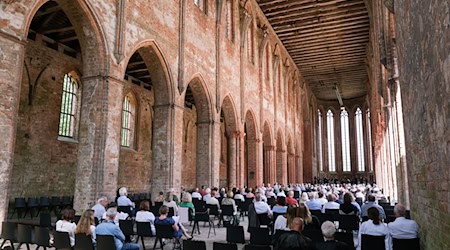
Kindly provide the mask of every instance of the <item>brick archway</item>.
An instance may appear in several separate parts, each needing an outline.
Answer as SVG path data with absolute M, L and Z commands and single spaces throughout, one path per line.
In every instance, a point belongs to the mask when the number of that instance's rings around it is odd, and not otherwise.
M 260 153 L 260 146 L 261 140 L 258 136 L 257 132 L 258 130 L 256 122 L 255 116 L 252 110 L 248 110 L 245 117 L 244 132 L 244 160 L 243 169 L 238 173 L 242 176 L 241 181 L 241 186 L 254 187 L 259 184 L 263 182 L 263 176 L 262 165 L 258 164 L 258 160 Z
M 240 140 L 240 133 L 238 127 L 237 120 L 237 114 L 236 110 L 235 105 L 231 96 L 227 95 L 224 99 L 222 103 L 221 114 L 221 145 L 219 178 L 220 187 L 235 187 L 237 182 L 236 179 L 237 173 L 237 162 L 238 158 L 237 145 Z
M 264 124 L 263 131 L 263 177 L 264 183 L 268 183 L 272 184 L 276 182 L 276 174 L 275 170 L 276 158 L 275 146 L 272 133 L 272 129 L 269 122 L 267 120 Z
M 288 173 L 287 179 L 288 183 L 297 183 L 297 176 L 295 162 L 295 152 L 292 137 L 290 133 L 288 137 L 287 150 L 287 175 Z

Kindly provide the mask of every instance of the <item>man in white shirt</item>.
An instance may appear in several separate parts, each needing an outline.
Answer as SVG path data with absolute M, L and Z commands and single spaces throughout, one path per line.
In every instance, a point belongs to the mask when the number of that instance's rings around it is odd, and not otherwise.
M 211 190 L 210 188 L 206 188 L 205 193 L 206 193 L 203 197 L 203 201 L 209 202 L 208 201 L 211 197 Z
M 254 209 L 255 207 L 256 214 L 268 214 L 269 218 L 270 217 L 272 216 L 272 212 L 268 204 L 262 201 L 260 193 L 256 193 L 255 196 Z
M 202 195 L 199 193 L 199 189 L 197 188 L 195 188 L 195 190 L 192 194 L 192 198 L 195 198 L 200 200 L 202 199 Z
M 397 204 L 394 208 L 394 213 L 396 217 L 395 221 L 388 224 L 388 227 L 392 238 L 401 239 L 413 239 L 418 237 L 418 225 L 414 220 L 406 219 L 405 216 L 406 209 L 405 208 L 402 204 Z
M 209 199 L 206 200 L 206 204 L 211 205 L 215 205 L 217 206 L 219 211 L 220 211 L 220 206 L 219 202 L 217 198 L 215 198 L 216 192 L 215 190 L 212 190 Z
M 318 194 L 318 199 L 317 199 L 320 204 L 323 205 L 329 201 L 324 197 L 325 195 L 323 191 L 319 191 Z
M 99 198 L 96 205 L 93 206 L 92 209 L 94 212 L 94 217 L 96 217 L 100 220 L 105 212 L 106 212 L 106 207 L 108 203 L 108 200 L 106 196 L 103 196 Z
M 331 193 L 327 195 L 327 198 L 328 202 L 323 205 L 322 208 L 322 213 L 325 213 L 326 211 L 326 209 L 338 209 L 340 208 L 340 204 L 336 202 L 336 196 L 332 193 Z
M 245 189 L 243 188 L 241 188 L 240 191 L 240 193 L 236 193 L 234 197 L 234 199 L 238 199 L 242 201 L 243 202 L 245 202 L 245 198 L 244 197 L 245 193 Z
M 119 189 L 119 193 L 120 197 L 117 200 L 117 205 L 120 206 L 129 206 L 134 208 L 135 204 L 127 197 L 127 189 L 124 187 L 123 187 Z

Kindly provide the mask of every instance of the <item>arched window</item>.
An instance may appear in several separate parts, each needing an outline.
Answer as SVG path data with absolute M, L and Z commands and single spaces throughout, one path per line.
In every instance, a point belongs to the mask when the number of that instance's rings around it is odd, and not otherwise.
M 358 171 L 362 171 L 361 172 L 365 171 L 364 156 L 364 147 L 363 126 L 363 121 L 362 112 L 360 108 L 357 108 L 356 112 L 355 112 L 356 132 L 357 151 L 358 165 Z
M 253 25 L 251 22 L 247 30 L 247 55 L 249 62 L 253 63 L 254 61 L 254 57 L 253 34 Z
M 73 75 L 69 74 L 65 74 L 63 81 L 63 90 L 62 95 L 60 116 L 59 129 L 59 136 L 74 138 L 76 137 L 79 109 L 79 85 L 76 79 Z
M 368 163 L 369 171 L 372 171 L 373 169 L 373 162 L 372 155 L 373 157 L 372 146 L 371 128 L 370 114 L 370 110 L 368 108 L 366 112 L 367 122 L 367 126 L 368 150 Z
M 230 40 L 234 39 L 233 38 L 233 25 L 234 27 L 233 18 L 233 4 L 232 0 L 227 0 L 226 3 L 226 25 L 226 37 Z
M 327 116 L 327 132 L 328 152 L 328 157 L 329 171 L 334 172 L 336 171 L 335 160 L 335 156 L 334 137 L 334 116 L 332 111 L 328 109 Z
M 322 150 L 322 115 L 320 110 L 318 110 L 318 143 L 317 141 L 318 147 L 318 154 L 319 170 L 322 171 L 323 171 L 323 167 Z
M 134 144 L 134 139 L 135 119 L 136 103 L 134 98 L 132 94 L 131 93 L 127 95 L 126 95 L 123 102 L 122 117 L 121 140 L 121 146 L 126 147 L 133 148 Z
M 341 120 L 340 119 L 341 125 L 341 138 L 342 148 L 342 152 L 343 172 L 347 172 L 351 171 L 350 154 L 349 130 L 349 121 L 348 112 L 344 109 L 342 109 L 341 112 L 340 116 Z

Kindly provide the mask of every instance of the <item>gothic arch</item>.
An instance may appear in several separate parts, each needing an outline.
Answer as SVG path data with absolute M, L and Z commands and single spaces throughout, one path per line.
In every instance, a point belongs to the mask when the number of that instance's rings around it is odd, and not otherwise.
M 245 116 L 244 131 L 244 159 L 243 170 L 241 170 L 241 176 L 244 178 L 241 180 L 241 184 L 253 187 L 262 182 L 263 176 L 262 165 L 258 164 L 259 150 L 260 140 L 258 134 L 258 129 L 256 117 L 252 109 L 248 109 Z

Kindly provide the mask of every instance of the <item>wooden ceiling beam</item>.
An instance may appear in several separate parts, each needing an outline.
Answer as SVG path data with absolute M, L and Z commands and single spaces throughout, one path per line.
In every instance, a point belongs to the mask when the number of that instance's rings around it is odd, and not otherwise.
M 294 55 L 300 54 L 301 55 L 306 55 L 310 53 L 315 53 L 325 51 L 332 52 L 340 50 L 343 50 L 351 48 L 356 49 L 366 48 L 366 45 L 361 43 L 348 43 L 346 44 L 341 45 L 331 44 L 324 44 L 312 47 L 307 47 L 299 46 L 288 49 L 289 53 L 289 54 Z
M 291 37 L 300 36 L 304 34 L 308 34 L 312 36 L 315 34 L 322 34 L 333 33 L 337 34 L 341 31 L 364 27 L 369 27 L 370 23 L 368 19 L 364 19 L 351 23 L 342 23 L 337 25 L 327 26 L 320 27 L 311 29 L 304 29 L 300 30 L 298 29 L 294 31 L 281 31 L 277 32 L 277 33 L 281 40 L 286 37 Z
M 309 9 L 310 10 L 320 11 L 323 9 L 329 11 L 340 8 L 344 8 L 350 5 L 355 4 L 361 4 L 361 0 L 331 0 L 319 2 L 314 0 L 310 1 L 296 2 L 289 1 L 285 1 L 288 3 L 285 5 L 279 4 L 272 8 L 266 7 L 268 8 L 261 8 L 266 15 L 269 20 L 276 18 L 274 17 L 280 18 L 281 15 L 289 15 L 302 12 Z
M 41 33 L 45 35 L 46 35 L 54 33 L 58 33 L 70 31 L 74 30 L 74 27 L 73 26 L 69 26 L 69 27 L 58 28 L 45 30 Z
M 47 9 L 42 11 L 38 11 L 34 16 L 34 17 L 38 17 L 50 14 L 61 10 L 60 6 L 58 5 L 53 7 L 47 8 Z
M 296 46 L 300 44 L 302 46 L 310 45 L 325 44 L 329 44 L 331 45 L 337 42 L 344 43 L 352 43 L 352 41 L 358 41 L 360 40 L 368 42 L 368 37 L 363 34 L 368 34 L 369 29 L 364 28 L 357 31 L 356 30 L 350 31 L 346 34 L 337 36 L 336 34 L 330 34 L 311 37 L 306 36 L 302 37 L 295 37 L 291 39 L 283 39 L 283 43 L 287 49 L 290 46 Z

